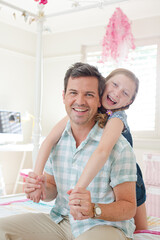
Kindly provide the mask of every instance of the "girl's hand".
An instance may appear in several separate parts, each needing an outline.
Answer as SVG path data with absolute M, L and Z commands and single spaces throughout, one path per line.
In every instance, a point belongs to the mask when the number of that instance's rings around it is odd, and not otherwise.
M 25 179 L 25 184 L 24 191 L 26 194 L 27 198 L 32 200 L 36 202 L 39 202 L 40 199 L 45 199 L 45 177 L 43 176 L 39 176 L 33 172 L 31 172 L 27 175 L 29 176 Z
M 42 189 L 36 189 L 36 190 L 32 192 L 29 194 L 28 195 L 29 199 L 33 201 L 34 202 L 38 203 L 41 199 L 42 193 Z

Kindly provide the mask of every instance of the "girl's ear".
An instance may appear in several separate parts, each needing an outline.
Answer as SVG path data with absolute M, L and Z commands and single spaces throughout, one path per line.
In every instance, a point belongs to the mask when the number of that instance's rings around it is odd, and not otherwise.
M 130 106 L 132 104 L 133 100 L 130 100 L 127 104 L 126 106 Z
M 133 103 L 133 100 L 129 100 L 131 101 L 127 104 L 129 105 Z

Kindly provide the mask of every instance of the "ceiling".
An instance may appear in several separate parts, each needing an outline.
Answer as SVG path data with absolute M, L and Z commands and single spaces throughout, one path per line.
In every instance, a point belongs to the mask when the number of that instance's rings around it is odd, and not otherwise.
M 98 26 L 106 26 L 116 7 L 120 7 L 127 16 L 131 21 L 137 19 L 156 16 L 160 16 L 160 0 L 48 0 L 48 2 L 43 8 L 45 19 L 44 25 L 46 30 L 54 33 L 84 28 Z M 28 31 L 35 32 L 37 25 L 35 20 L 40 6 L 36 1 L 32 0 L 6 0 L 4 1 L 0 0 L 0 21 Z M 25 16 L 21 16 L 25 10 Z M 42 3 L 40 7 L 43 7 Z

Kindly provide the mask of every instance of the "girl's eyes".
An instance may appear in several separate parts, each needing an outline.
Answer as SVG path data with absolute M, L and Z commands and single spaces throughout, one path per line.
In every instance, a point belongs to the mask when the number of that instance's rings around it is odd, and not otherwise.
M 119 85 L 118 84 L 114 82 L 112 82 L 115 87 Z
M 124 95 L 128 96 L 128 93 L 127 92 L 123 92 L 124 94 Z
M 128 97 L 130 97 L 129 93 L 128 93 L 124 91 L 124 93 L 123 94 Z

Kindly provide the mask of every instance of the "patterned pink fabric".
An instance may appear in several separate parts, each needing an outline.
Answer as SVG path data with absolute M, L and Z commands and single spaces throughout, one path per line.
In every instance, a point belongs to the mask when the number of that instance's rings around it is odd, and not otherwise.
M 160 235 L 160 231 L 146 230 L 138 230 L 134 232 L 134 234 L 143 233 L 153 234 L 156 235 Z
M 144 154 L 143 160 L 144 160 L 145 167 L 144 176 L 145 184 L 151 185 L 154 186 L 160 186 L 160 154 Z

